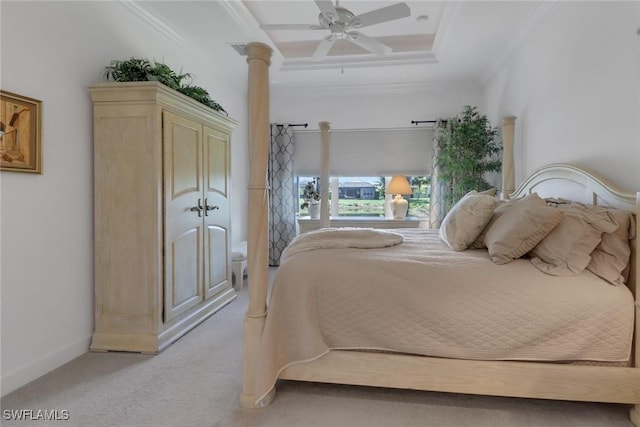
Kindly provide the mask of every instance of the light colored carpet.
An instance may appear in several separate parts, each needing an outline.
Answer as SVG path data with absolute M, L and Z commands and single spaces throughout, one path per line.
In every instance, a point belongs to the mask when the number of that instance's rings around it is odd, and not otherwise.
M 241 409 L 238 404 L 241 384 L 242 319 L 247 307 L 246 289 L 230 304 L 157 356 L 123 353 L 88 353 L 2 398 L 2 409 L 69 410 L 69 421 L 2 421 L 2 426 L 74 426 L 233 427 L 308 427 L 316 426 L 357 427 L 361 426 L 500 427 L 631 427 L 627 405 L 563 402 L 491 397 L 292 382 L 282 382 L 271 406 L 259 410 Z

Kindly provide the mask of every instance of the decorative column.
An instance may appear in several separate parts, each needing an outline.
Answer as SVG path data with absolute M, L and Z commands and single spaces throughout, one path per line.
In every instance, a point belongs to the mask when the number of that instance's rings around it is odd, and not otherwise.
M 513 145 L 514 147 L 514 128 L 516 117 L 512 116 L 508 116 L 503 118 L 502 132 L 503 142 L 502 178 L 502 186 L 501 199 L 505 200 L 509 199 L 511 194 L 515 191 L 514 162 Z
M 243 388 L 240 399 L 241 405 L 245 407 L 257 407 L 267 405 L 273 397 L 273 392 L 260 403 L 256 403 L 255 381 L 260 342 L 266 318 L 266 302 L 268 282 L 268 202 L 267 169 L 269 150 L 269 68 L 272 49 L 265 44 L 254 42 L 246 45 L 245 50 L 248 56 L 248 128 L 249 152 L 248 221 L 247 257 L 249 274 L 248 279 L 249 304 L 243 324 Z
M 330 227 L 329 190 L 329 178 L 330 170 L 329 166 L 330 158 L 329 139 L 330 123 L 325 121 L 318 123 L 321 131 L 321 174 L 320 178 L 321 196 L 321 204 L 320 227 L 325 228 Z

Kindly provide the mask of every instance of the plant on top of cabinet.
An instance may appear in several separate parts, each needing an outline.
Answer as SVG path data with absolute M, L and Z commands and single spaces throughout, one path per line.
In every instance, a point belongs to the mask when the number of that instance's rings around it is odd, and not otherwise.
M 157 81 L 203 104 L 228 115 L 222 106 L 213 100 L 204 88 L 197 86 L 183 83 L 184 80 L 190 81 L 193 77 L 188 73 L 177 73 L 165 64 L 141 58 L 133 57 L 127 60 L 112 60 L 110 65 L 105 67 L 104 76 L 106 80 L 112 79 L 117 82 L 152 81 Z

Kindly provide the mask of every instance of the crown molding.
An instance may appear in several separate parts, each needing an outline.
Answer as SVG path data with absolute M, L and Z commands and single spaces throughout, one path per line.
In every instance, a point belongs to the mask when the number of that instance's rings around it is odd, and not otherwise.
M 366 83 L 368 84 L 345 84 L 341 85 L 331 84 L 321 84 L 317 85 L 303 84 L 274 84 L 272 94 L 277 94 L 280 90 L 284 93 L 291 91 L 296 93 L 305 92 L 309 94 L 328 95 L 340 94 L 347 95 L 373 95 L 380 94 L 384 95 L 401 94 L 414 94 L 418 93 L 428 95 L 428 94 L 445 93 L 462 90 L 469 91 L 479 90 L 482 88 L 477 81 L 466 80 L 464 81 L 441 81 L 419 82 L 388 83 L 378 84 Z
M 144 23 L 148 27 L 158 32 L 168 39 L 173 41 L 184 48 L 191 50 L 195 49 L 195 46 L 190 43 L 161 19 L 149 11 L 144 7 L 144 3 L 136 2 L 125 0 L 119 0 L 119 4 L 130 12 Z
M 283 55 L 278 48 L 261 28 L 259 24 L 241 0 L 222 0 L 218 3 L 238 26 L 246 39 L 237 43 L 246 44 L 250 42 L 260 42 L 269 46 L 273 51 L 271 59 L 272 67 L 279 68 L 284 59 Z
M 261 29 L 259 24 L 243 3 L 241 0 L 224 0 L 218 2 L 220 5 L 237 25 L 246 38 L 245 43 L 254 42 L 260 42 L 269 45 L 272 49 L 276 50 L 271 41 L 267 36 L 265 32 Z
M 295 71 L 314 70 L 331 69 L 352 68 L 371 67 L 401 65 L 414 65 L 434 63 L 438 62 L 436 56 L 431 52 L 412 52 L 410 53 L 393 53 L 384 57 L 379 57 L 372 54 L 344 56 L 345 57 L 336 56 L 328 57 L 319 62 L 312 61 L 308 58 L 292 59 L 285 59 L 282 63 L 280 71 Z

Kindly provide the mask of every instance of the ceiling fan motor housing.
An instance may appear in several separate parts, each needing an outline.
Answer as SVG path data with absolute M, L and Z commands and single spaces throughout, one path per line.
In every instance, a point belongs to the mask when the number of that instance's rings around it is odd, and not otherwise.
M 333 34 L 345 34 L 350 28 L 359 28 L 360 22 L 358 19 L 354 19 L 355 15 L 350 11 L 342 7 L 335 7 L 338 16 L 336 17 L 332 14 L 320 13 L 318 18 L 321 26 L 332 31 Z

